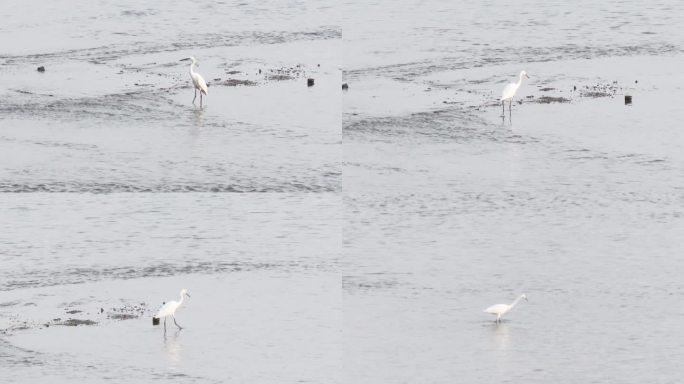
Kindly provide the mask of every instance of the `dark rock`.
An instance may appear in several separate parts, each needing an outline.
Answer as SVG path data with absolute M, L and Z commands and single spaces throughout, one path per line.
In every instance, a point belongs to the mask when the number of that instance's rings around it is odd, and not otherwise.
M 632 104 L 632 96 L 630 95 L 625 95 L 624 97 L 624 101 L 625 105 L 629 105 Z
M 574 86 L 573 87 L 573 91 L 576 91 L 577 89 L 576 85 Z
M 154 317 L 153 316 L 152 321 L 153 325 L 159 325 L 160 321 L 160 318 Z
M 349 87 L 347 83 L 343 83 L 342 86 L 342 90 L 348 90 Z
M 260 70 L 259 68 L 258 73 L 261 74 L 262 72 L 261 68 Z
M 312 78 L 308 78 L 307 81 L 307 86 L 310 87 L 314 85 L 314 79 Z
M 45 72 L 45 67 L 43 66 L 39 66 L 37 69 L 38 72 Z

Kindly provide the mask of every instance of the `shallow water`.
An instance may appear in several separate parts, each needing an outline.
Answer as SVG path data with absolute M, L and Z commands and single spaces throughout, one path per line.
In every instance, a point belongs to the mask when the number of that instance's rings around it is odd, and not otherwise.
M 158 379 L 180 382 L 338 382 L 341 368 L 339 243 L 341 234 L 339 58 L 341 30 L 333 24 L 331 4 L 300 2 L 97 2 L 39 2 L 3 5 L 0 16 L 7 21 L 0 28 L 0 311 L 0 375 L 2 382 L 102 382 L 147 382 Z M 185 329 L 153 327 L 150 320 L 164 301 L 177 300 L 181 287 L 192 293 L 175 316 Z M 194 104 L 187 63 L 178 60 L 193 55 L 201 62 L 198 70 L 209 83 L 209 94 Z M 307 87 L 308 76 L 316 79 L 315 87 Z
M 340 76 L 339 61 L 336 51 L 340 41 L 340 29 L 326 25 L 327 7 L 295 3 L 286 8 L 280 3 L 253 5 L 242 3 L 217 5 L 206 2 L 189 7 L 187 2 L 164 2 L 162 7 L 141 9 L 134 4 L 118 3 L 101 6 L 86 1 L 75 15 L 61 11 L 64 5 L 57 1 L 23 22 L 14 21 L 0 31 L 0 40 L 7 51 L 0 53 L 0 77 L 3 81 L 1 111 L 4 121 L 0 141 L 0 192 L 184 192 L 188 191 L 287 192 L 333 192 L 338 189 L 339 175 L 340 106 L 337 94 Z M 192 55 L 200 59 L 199 71 L 210 85 L 202 110 L 192 103 L 194 92 L 189 81 L 188 64 L 178 60 Z M 62 26 L 59 43 L 45 47 L 22 33 L 49 34 L 42 28 L 53 28 L 55 22 Z M 281 23 L 258 21 L 272 12 L 281 12 Z M 255 86 L 227 86 L 226 81 L 249 81 Z M 307 76 L 318 80 L 316 87 L 306 87 Z M 3 11 L 18 15 L 24 10 L 11 7 Z M 43 74 L 34 69 L 40 65 L 47 67 Z M 16 47 L 17 33 L 24 45 Z M 190 24 L 201 18 L 201 26 Z M 128 24 L 135 30 L 123 29 Z
M 681 279 L 684 220 L 684 139 L 680 127 L 684 113 L 678 102 L 684 95 L 684 82 L 680 74 L 684 37 L 671 18 L 683 12 L 677 2 L 649 3 L 649 8 L 630 1 L 607 4 L 521 1 L 514 4 L 449 2 L 404 2 L 400 6 L 351 4 L 354 14 L 344 25 L 345 75 L 350 91 L 343 93 L 343 157 L 345 295 L 344 340 L 345 381 L 357 383 L 430 382 L 609 382 L 678 381 L 678 362 L 683 356 L 680 301 L 684 292 Z M 497 98 L 506 82 L 513 81 L 522 68 L 530 74 L 518 94 L 518 103 L 503 117 Z M 530 302 L 520 302 L 497 326 L 483 309 L 497 303 L 509 303 L 525 292 Z M 565 102 L 543 103 L 543 96 L 565 98 Z M 632 94 L 633 105 L 625 106 L 622 98 Z
M 348 382 L 353 383 L 446 382 L 678 382 L 681 347 L 684 285 L 681 281 L 684 219 L 683 91 L 684 36 L 678 22 L 684 10 L 679 2 L 560 2 L 520 1 L 515 4 L 383 0 L 371 2 L 149 2 L 37 2 L 10 4 L 0 14 L 0 160 L 0 375 L 5 382 L 146 381 L 161 379 L 182 382 Z M 149 321 L 163 301 L 176 300 L 181 287 L 193 295 L 176 314 L 184 329 L 153 327 Z M 193 104 L 185 57 L 195 55 L 210 86 L 202 108 Z M 498 92 L 524 68 L 529 74 L 511 108 L 502 115 Z M 522 292 L 529 296 L 496 324 L 481 310 L 495 303 L 509 303 Z M 317 79 L 314 87 L 305 86 L 308 76 Z M 350 85 L 340 96 L 340 81 Z

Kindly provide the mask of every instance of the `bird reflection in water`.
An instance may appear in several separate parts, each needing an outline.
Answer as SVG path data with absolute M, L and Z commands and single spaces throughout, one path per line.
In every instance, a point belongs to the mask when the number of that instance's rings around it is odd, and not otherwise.
M 195 126 L 197 127 L 201 127 L 203 126 L 204 116 L 204 109 L 197 109 L 197 108 L 193 110 L 194 114 L 194 118 Z
M 502 322 L 495 322 L 489 324 L 492 329 L 492 335 L 493 345 L 496 350 L 505 350 L 509 348 L 510 342 L 510 326 Z
M 179 329 L 170 336 L 167 337 L 166 332 L 164 335 L 164 345 L 169 363 L 174 366 L 179 365 L 182 359 L 182 351 L 183 349 L 178 337 L 182 330 L 183 329 Z

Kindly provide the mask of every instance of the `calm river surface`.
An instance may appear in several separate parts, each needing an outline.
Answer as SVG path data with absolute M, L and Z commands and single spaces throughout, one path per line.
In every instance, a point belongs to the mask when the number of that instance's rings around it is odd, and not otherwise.
M 677 24 L 684 11 L 682 2 L 569 2 L 524 0 L 516 2 L 358 2 L 346 5 L 343 28 L 345 80 L 350 90 L 343 94 L 344 296 L 344 376 L 348 383 L 474 383 L 478 382 L 549 383 L 677 382 L 682 379 L 684 296 L 684 164 L 683 97 L 684 34 Z M 520 89 L 510 117 L 501 118 L 500 91 L 524 69 L 530 74 Z M 524 292 L 528 296 L 496 326 L 484 308 L 497 303 L 509 303 Z M 633 104 L 625 107 L 623 95 L 633 95 Z
M 341 239 L 340 80 L 339 48 L 342 34 L 330 4 L 292 1 L 229 2 L 125 1 L 46 1 L 2 3 L 0 35 L 0 380 L 4 383 L 142 382 L 253 383 L 341 382 L 341 293 L 339 259 Z M 191 293 L 175 317 L 184 329 L 153 327 L 150 320 L 164 301 L 177 300 L 183 287 Z M 192 103 L 193 94 L 188 73 L 187 56 L 195 56 L 210 87 L 202 109 Z M 307 77 L 316 78 L 316 86 L 307 88 Z
M 0 381 L 5 382 L 147 382 L 158 380 L 188 383 L 453 383 L 457 382 L 602 383 L 678 382 L 682 379 L 684 298 L 684 150 L 683 3 L 676 1 L 563 2 L 522 0 L 515 3 L 451 1 L 294 1 L 228 2 L 38 1 L 5 4 L 0 11 L 0 285 Z M 182 287 L 192 294 L 175 316 L 184 329 L 153 327 L 150 320 L 163 301 L 176 300 Z M 195 56 L 210 87 L 202 108 L 192 104 L 193 91 L 183 57 Z M 498 99 L 502 88 L 524 69 L 529 74 L 504 117 Z M 497 324 L 482 309 L 497 303 L 509 303 L 524 292 L 529 296 Z

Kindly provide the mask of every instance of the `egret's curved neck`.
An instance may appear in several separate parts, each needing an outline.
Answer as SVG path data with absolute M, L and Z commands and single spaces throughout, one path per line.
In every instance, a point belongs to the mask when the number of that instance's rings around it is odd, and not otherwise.
M 180 296 L 182 297 L 180 297 L 179 306 L 183 303 L 184 297 L 184 296 L 181 292 Z
M 513 308 L 523 297 L 522 295 L 520 296 L 512 303 L 510 307 Z
M 195 74 L 194 70 L 195 62 L 196 64 L 195 60 L 192 60 L 192 62 L 190 68 L 190 74 L 193 75 Z
M 523 74 L 522 72 L 519 76 L 519 80 L 517 84 L 517 87 L 520 87 L 522 83 L 523 78 Z M 194 62 L 193 63 L 194 65 Z

